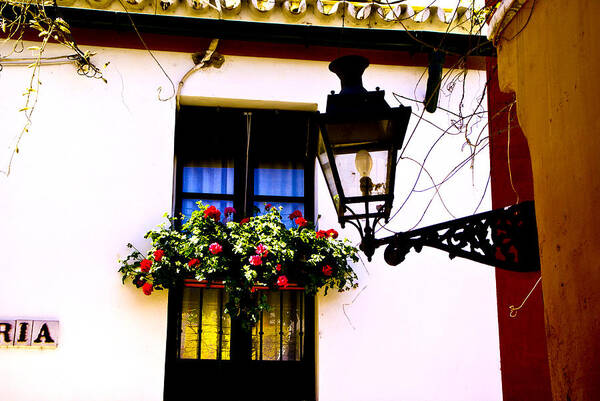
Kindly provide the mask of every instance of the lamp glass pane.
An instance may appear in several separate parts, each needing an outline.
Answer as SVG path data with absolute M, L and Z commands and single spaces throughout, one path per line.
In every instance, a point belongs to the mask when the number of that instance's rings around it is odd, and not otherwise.
M 382 195 L 388 193 L 388 180 L 387 176 L 388 170 L 387 164 L 389 151 L 385 150 L 378 151 L 370 151 L 369 154 L 372 160 L 372 168 L 368 175 L 372 183 L 369 193 L 363 193 L 361 186 L 361 175 L 357 169 L 356 162 L 357 152 L 335 154 L 335 160 L 343 189 L 346 197 L 355 197 L 367 195 Z
M 365 121 L 356 121 L 337 123 L 327 123 L 327 132 L 330 144 L 334 147 L 347 146 L 351 146 L 363 144 L 377 144 L 384 147 L 392 141 L 392 134 L 390 128 L 390 120 L 385 120 Z
M 364 216 L 367 212 L 364 202 L 359 202 L 355 203 L 348 203 L 344 215 L 346 217 L 356 219 L 356 216 L 362 216 L 359 218 L 364 218 Z M 377 215 L 382 217 L 386 215 L 385 202 L 384 200 L 379 200 L 375 201 L 369 201 L 368 214 L 373 217 L 373 216 Z
M 339 207 L 339 196 L 338 191 L 335 184 L 334 176 L 332 171 L 332 167 L 330 163 L 324 142 L 322 137 L 323 133 L 322 132 L 319 136 L 318 150 L 317 154 L 321 168 L 323 172 L 324 176 L 334 202 L 336 209 L 340 208 Z

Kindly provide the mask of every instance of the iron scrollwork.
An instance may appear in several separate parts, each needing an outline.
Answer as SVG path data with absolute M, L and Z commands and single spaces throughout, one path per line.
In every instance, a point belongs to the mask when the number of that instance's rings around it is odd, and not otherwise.
M 457 256 L 512 271 L 521 272 L 539 271 L 540 267 L 536 220 L 533 200 L 503 208 L 490 211 L 394 235 L 383 239 L 370 239 L 376 247 L 388 244 L 383 256 L 389 265 L 397 265 L 403 261 L 412 248 L 419 253 L 424 246 L 432 247 L 448 252 L 451 259 Z

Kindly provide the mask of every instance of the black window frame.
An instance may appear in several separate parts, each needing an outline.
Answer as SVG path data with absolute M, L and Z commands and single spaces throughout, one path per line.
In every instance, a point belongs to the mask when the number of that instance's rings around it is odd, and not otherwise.
M 182 198 L 232 200 L 235 209 L 240 212 L 236 217 L 237 222 L 243 217 L 241 211 L 246 209 L 248 215 L 252 215 L 254 201 L 289 202 L 304 202 L 304 213 L 307 219 L 315 221 L 315 166 L 318 129 L 315 112 L 278 110 L 218 108 L 183 106 L 177 120 L 175 133 L 175 173 L 174 212 L 177 216 L 181 211 Z M 240 400 L 284 400 L 295 401 L 316 400 L 316 326 L 315 297 L 304 295 L 304 314 L 303 357 L 301 361 L 271 361 L 240 359 L 236 360 L 236 347 L 241 347 L 245 356 L 249 343 L 242 344 L 238 333 L 240 329 L 232 320 L 232 341 L 231 346 L 232 360 L 179 359 L 180 346 L 181 310 L 183 292 L 183 283 L 169 291 L 168 301 L 167 333 L 164 400 L 177 400 L 193 394 L 199 399 Z M 267 119 L 296 119 L 306 121 L 306 131 L 304 155 L 304 197 L 254 196 L 253 170 L 257 163 L 256 152 L 251 152 L 256 134 L 251 127 L 249 160 L 246 165 L 246 124 L 248 117 L 255 120 L 257 116 Z M 196 193 L 182 193 L 183 164 L 178 156 L 182 154 L 182 138 L 197 126 L 199 132 L 191 135 L 202 135 L 202 118 L 194 118 L 195 115 L 208 116 L 213 115 L 218 116 L 240 116 L 240 135 L 234 150 L 234 195 Z M 245 194 L 239 188 L 246 188 Z M 233 339 L 237 334 L 238 340 Z

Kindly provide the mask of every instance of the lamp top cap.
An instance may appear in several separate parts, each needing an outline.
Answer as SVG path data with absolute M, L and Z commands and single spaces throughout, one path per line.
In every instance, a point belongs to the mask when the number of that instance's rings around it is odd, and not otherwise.
M 365 57 L 357 55 L 347 55 L 338 58 L 332 61 L 329 65 L 329 70 L 339 75 L 339 73 L 350 69 L 358 71 L 362 74 L 369 65 L 369 60 Z
M 369 60 L 363 56 L 353 55 L 347 55 L 336 59 L 329 64 L 329 70 L 335 73 L 340 79 L 342 88 L 340 94 L 362 93 L 367 92 L 362 85 L 362 75 L 364 71 L 369 65 Z

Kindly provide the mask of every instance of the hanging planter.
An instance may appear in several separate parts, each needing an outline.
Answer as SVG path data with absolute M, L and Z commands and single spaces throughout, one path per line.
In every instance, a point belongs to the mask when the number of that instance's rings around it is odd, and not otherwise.
M 120 261 L 124 282 L 129 279 L 148 296 L 152 291 L 173 288 L 187 278 L 202 282 L 222 285 L 229 297 L 225 312 L 251 325 L 256 322 L 260 312 L 267 309 L 266 296 L 259 291 L 266 288 L 275 290 L 301 286 L 310 296 L 324 287 L 325 295 L 330 288 L 340 291 L 356 288 L 356 275 L 348 262 L 358 260 L 357 249 L 344 240 L 337 240 L 338 233 L 334 230 L 315 231 L 312 224 L 305 219 L 298 210 L 287 217 L 294 222 L 294 227 L 289 229 L 281 221 L 280 210 L 265 204 L 265 214 L 244 219 L 239 222 L 233 221 L 234 208 L 225 208 L 222 219 L 219 209 L 198 202 L 199 209 L 193 212 L 188 221 L 178 228 L 177 218 L 169 218 L 170 226 L 162 225 L 157 229 L 149 231 L 144 237 L 152 240 L 152 248 L 144 255 L 129 244 L 134 250 L 128 257 Z

